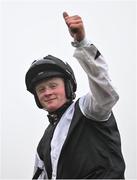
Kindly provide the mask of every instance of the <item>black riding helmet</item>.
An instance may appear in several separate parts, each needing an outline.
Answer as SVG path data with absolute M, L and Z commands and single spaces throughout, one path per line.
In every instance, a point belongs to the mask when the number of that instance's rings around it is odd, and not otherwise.
M 27 89 L 30 92 L 34 95 L 36 103 L 39 108 L 43 108 L 40 103 L 37 96 L 35 89 L 36 85 L 41 81 L 48 78 L 55 77 L 61 77 L 64 79 L 65 85 L 66 98 L 72 101 L 75 97 L 75 93 L 77 86 L 75 77 L 72 69 L 68 63 L 66 63 L 59 59 L 51 55 L 49 55 L 39 60 L 35 60 L 30 67 L 26 74 L 25 81 Z

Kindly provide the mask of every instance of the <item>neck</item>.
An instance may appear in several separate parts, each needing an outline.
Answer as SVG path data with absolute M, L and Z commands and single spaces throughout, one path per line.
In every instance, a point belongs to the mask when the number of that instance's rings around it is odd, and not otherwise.
M 72 103 L 72 101 L 69 101 L 67 102 L 60 107 L 60 108 L 53 112 L 49 112 L 47 116 L 49 120 L 50 123 L 53 124 L 58 122 L 66 110 Z

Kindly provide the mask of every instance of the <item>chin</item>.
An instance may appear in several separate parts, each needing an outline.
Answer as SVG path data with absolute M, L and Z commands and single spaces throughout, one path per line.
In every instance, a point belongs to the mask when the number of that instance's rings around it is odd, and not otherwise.
M 48 107 L 46 108 L 48 112 L 52 112 L 57 110 L 59 108 L 57 107 Z
M 63 103 L 58 104 L 60 103 L 51 102 L 53 103 L 44 104 L 45 109 L 49 112 L 53 112 L 59 109 L 65 102 Z

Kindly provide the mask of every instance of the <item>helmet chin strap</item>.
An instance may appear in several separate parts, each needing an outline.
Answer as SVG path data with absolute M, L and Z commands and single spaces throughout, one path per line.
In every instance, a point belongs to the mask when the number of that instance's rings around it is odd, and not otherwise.
M 36 92 L 35 90 L 33 94 L 34 94 L 35 101 L 37 105 L 40 109 L 44 109 L 43 108 L 40 102 L 36 93 Z
M 75 99 L 76 95 L 73 91 L 73 87 L 71 81 L 69 80 L 64 80 L 65 86 L 65 90 L 67 99 L 73 101 L 71 100 Z

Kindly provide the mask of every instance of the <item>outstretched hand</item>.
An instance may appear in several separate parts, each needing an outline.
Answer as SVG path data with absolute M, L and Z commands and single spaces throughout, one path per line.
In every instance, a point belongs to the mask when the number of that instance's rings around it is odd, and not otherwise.
M 69 16 L 67 12 L 63 12 L 63 16 L 66 23 L 68 27 L 70 34 L 74 39 L 74 40 L 79 41 L 79 42 L 83 40 L 85 36 L 85 32 L 83 23 L 81 17 L 77 15 L 71 16 Z

